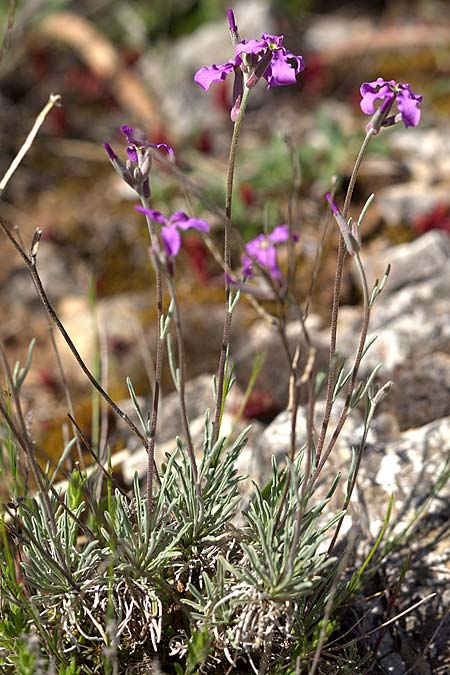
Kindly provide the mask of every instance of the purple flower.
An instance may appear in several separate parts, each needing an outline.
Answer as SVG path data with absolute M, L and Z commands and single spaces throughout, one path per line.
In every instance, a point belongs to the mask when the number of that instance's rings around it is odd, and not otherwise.
M 126 125 L 122 125 L 121 130 L 125 136 L 128 144 L 127 153 L 130 161 L 137 163 L 138 161 L 139 151 L 144 151 L 148 148 L 158 149 L 162 148 L 167 151 L 168 155 L 174 156 L 173 148 L 165 143 L 155 144 L 149 143 L 144 132 L 138 129 L 134 129 Z
M 273 279 L 281 279 L 281 273 L 277 261 L 277 254 L 276 245 L 289 241 L 290 236 L 288 225 L 285 224 L 276 226 L 270 234 L 262 234 L 247 243 L 244 254 L 241 259 L 243 267 L 243 273 L 247 278 L 253 275 L 253 265 L 255 261 L 262 267 L 267 270 Z M 298 236 L 293 232 L 290 239 L 298 242 Z
M 198 231 L 209 232 L 210 228 L 207 222 L 201 219 L 189 217 L 185 212 L 175 212 L 168 220 L 161 212 L 136 205 L 135 210 L 145 214 L 152 220 L 162 225 L 161 231 L 161 235 L 167 254 L 170 258 L 176 257 L 179 252 L 181 245 L 181 239 L 180 230 L 194 229 Z
M 423 99 L 423 95 L 418 95 L 411 91 L 409 84 L 398 84 L 393 80 L 387 81 L 382 78 L 379 78 L 372 82 L 367 82 L 362 84 L 360 90 L 362 98 L 360 105 L 363 113 L 377 116 L 368 126 L 374 129 L 376 134 L 382 126 L 389 126 L 403 120 L 405 127 L 416 126 L 419 124 L 421 113 L 419 106 Z M 400 114 L 394 116 L 388 117 L 390 111 L 395 101 Z M 377 110 L 375 106 L 375 102 L 380 99 L 381 103 Z
M 152 162 L 152 150 L 161 148 L 167 151 L 173 157 L 173 149 L 169 146 L 163 143 L 159 144 L 153 144 L 149 143 L 143 131 L 133 129 L 126 125 L 122 125 L 121 130 L 125 136 L 128 144 L 127 151 L 128 159 L 125 164 L 117 155 L 109 144 L 105 142 L 104 147 L 115 170 L 127 184 L 135 190 L 139 196 L 148 199 L 151 194 L 149 178 Z
M 236 79 L 233 94 L 233 103 L 232 118 L 235 122 L 242 97 L 244 81 L 243 74 L 245 74 L 245 83 L 248 88 L 254 87 L 263 76 L 266 80 L 268 89 L 277 86 L 292 84 L 296 83 L 296 77 L 305 67 L 303 57 L 292 54 L 283 45 L 284 36 L 275 36 L 264 33 L 260 40 L 244 40 L 237 42 L 238 34 L 233 12 L 228 10 L 228 19 L 236 56 L 223 64 L 206 66 L 199 69 L 194 77 L 194 81 L 207 91 L 211 84 L 224 81 L 232 71 L 236 74 Z

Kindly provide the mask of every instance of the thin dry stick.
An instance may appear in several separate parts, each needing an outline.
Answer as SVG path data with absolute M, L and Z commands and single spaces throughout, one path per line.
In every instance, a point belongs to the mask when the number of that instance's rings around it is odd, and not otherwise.
M 436 628 L 427 644 L 422 649 L 420 655 L 408 669 L 404 671 L 403 675 L 410 675 L 415 672 L 417 672 L 416 669 L 424 655 L 429 650 L 437 636 L 440 631 L 450 615 L 450 608 L 443 617 Z
M 342 278 L 344 261 L 346 252 L 343 236 L 339 234 L 338 255 L 334 288 L 333 295 L 331 325 L 328 380 L 327 387 L 327 392 L 324 415 L 321 429 L 316 449 L 316 457 L 315 462 L 317 467 L 319 463 L 331 415 L 332 408 L 336 369 L 335 358 L 336 353 L 337 331 L 337 326 Z M 354 166 L 344 202 L 343 213 L 344 218 L 347 219 L 357 177 L 362 161 L 365 152 L 373 134 L 373 130 L 371 128 L 366 134 Z
M 54 106 L 61 106 L 61 96 L 58 94 L 50 94 L 50 96 L 47 103 L 41 112 L 37 117 L 33 126 L 24 143 L 0 182 L 0 197 L 10 179 L 20 164 L 23 158 L 30 148 L 40 128 L 44 122 L 47 115 Z
M 42 282 L 36 267 L 36 256 L 29 257 L 24 250 L 10 232 L 4 221 L 0 217 L 0 227 L 24 261 L 34 284 L 40 299 L 46 311 L 59 330 L 78 364 L 92 385 L 100 394 L 118 416 L 125 422 L 142 443 L 148 452 L 148 445 L 147 440 L 124 411 L 122 411 L 101 386 L 92 374 L 84 362 L 56 313 L 48 298 L 43 287 Z

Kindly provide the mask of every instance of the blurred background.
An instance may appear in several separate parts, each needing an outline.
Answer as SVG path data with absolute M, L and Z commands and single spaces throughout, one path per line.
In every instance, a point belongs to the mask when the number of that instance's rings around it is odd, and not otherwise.
M 107 141 L 125 158 L 122 124 L 144 129 L 152 143 L 167 142 L 175 148 L 176 164 L 171 166 L 155 156 L 152 206 L 166 214 L 183 209 L 209 220 L 213 229 L 213 240 L 220 250 L 226 162 L 232 126 L 229 115 L 232 82 L 214 85 L 206 93 L 192 81 L 199 67 L 225 61 L 232 56 L 225 10 L 234 9 L 241 37 L 256 38 L 264 32 L 284 35 L 287 50 L 305 57 L 306 67 L 295 86 L 266 90 L 262 83 L 252 93 L 239 151 L 234 210 L 234 225 L 246 240 L 285 220 L 290 198 L 299 235 L 296 291 L 299 301 L 306 299 L 326 216 L 324 196 L 334 175 L 339 177 L 338 199 L 345 188 L 368 120 L 359 109 L 359 85 L 380 77 L 410 83 L 413 91 L 424 95 L 420 128 L 387 130 L 373 141 L 355 193 L 355 214 L 372 191 L 378 197 L 365 222 L 364 240 L 367 251 L 410 240 L 433 228 L 450 231 L 450 141 L 448 115 L 450 108 L 450 4 L 431 0 L 378 0 L 356 2 L 315 0 L 248 0 L 240 3 L 217 0 L 80 0 L 29 0 L 17 3 L 12 32 L 7 30 L 13 2 L 0 1 L 0 25 L 6 38 L 0 72 L 0 177 L 5 172 L 51 92 L 61 94 L 62 106 L 53 110 L 0 200 L 0 214 L 28 244 L 37 225 L 43 229 L 38 263 L 48 294 L 79 350 L 94 370 L 103 362 L 103 377 L 114 399 L 127 396 L 125 377 L 130 374 L 139 395 L 149 393 L 156 316 L 146 225 L 133 208 L 137 199 L 115 174 L 101 145 Z M 30 338 L 38 340 L 26 394 L 35 432 L 59 450 L 61 424 L 67 408 L 52 352 L 46 320 L 27 274 L 9 242 L 0 237 L 0 336 L 11 360 L 24 359 Z M 188 377 L 215 371 L 222 327 L 223 280 L 220 266 L 198 234 L 187 233 L 177 265 L 177 285 L 183 309 L 189 362 Z M 329 314 L 336 245 L 336 235 L 330 230 L 317 276 L 312 310 L 325 324 Z M 92 402 L 89 388 L 73 360 L 61 346 L 80 424 L 90 425 Z M 233 349 L 239 350 L 258 315 L 244 299 L 236 317 Z M 251 414 L 272 417 L 283 405 L 263 390 Z M 343 288 L 343 303 L 360 303 L 358 285 L 348 273 Z M 235 241 L 234 261 L 239 266 L 240 243 Z

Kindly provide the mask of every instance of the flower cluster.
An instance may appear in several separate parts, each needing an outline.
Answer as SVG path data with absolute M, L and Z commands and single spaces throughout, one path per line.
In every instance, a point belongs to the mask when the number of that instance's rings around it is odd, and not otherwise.
M 173 149 L 168 145 L 163 143 L 157 144 L 149 143 L 145 135 L 142 131 L 134 129 L 124 124 L 120 129 L 126 138 L 128 159 L 126 163 L 122 162 L 108 143 L 104 143 L 104 147 L 115 170 L 126 183 L 136 191 L 139 196 L 148 199 L 151 195 L 151 191 L 149 177 L 152 164 L 152 150 L 163 148 L 169 155 L 173 156 Z
M 231 117 L 236 122 L 240 111 L 244 93 L 244 86 L 249 90 L 263 78 L 267 81 L 267 88 L 295 84 L 297 75 L 305 68 L 303 57 L 289 52 L 283 43 L 285 37 L 263 33 L 260 39 L 240 40 L 233 11 L 228 9 L 227 15 L 235 56 L 225 63 L 201 67 L 195 75 L 193 80 L 207 91 L 213 83 L 224 81 L 232 72 L 235 76 Z M 148 141 L 144 133 L 125 125 L 120 128 L 127 140 L 127 163 L 122 162 L 109 144 L 103 144 L 116 171 L 139 195 L 144 205 L 135 208 L 153 221 L 161 225 L 161 236 L 169 262 L 177 256 L 181 246 L 181 232 L 189 228 L 208 233 L 210 227 L 205 220 L 189 217 L 185 212 L 175 212 L 168 219 L 160 212 L 146 207 L 151 193 L 149 177 L 154 149 L 164 149 L 169 155 L 173 155 L 173 149 L 164 143 L 153 144 Z M 363 112 L 373 116 L 366 129 L 375 135 L 382 128 L 402 121 L 406 127 L 415 126 L 419 123 L 421 115 L 420 104 L 424 98 L 410 90 L 410 85 L 380 78 L 374 81 L 362 83 L 360 90 L 362 98 L 360 105 Z M 255 263 L 267 271 L 274 280 L 280 280 L 282 275 L 277 262 L 277 246 L 290 240 L 297 241 L 297 235 L 289 232 L 288 225 L 279 225 L 269 234 L 261 234 L 246 245 L 242 258 L 243 272 L 246 277 L 252 276 Z M 338 223 L 349 253 L 354 255 L 359 247 L 359 229 L 349 225 L 333 200 L 327 195 L 333 213 Z M 390 114 L 395 102 L 399 112 L 394 115 Z
M 277 245 L 288 242 L 291 237 L 291 241 L 298 241 L 298 236 L 294 233 L 290 235 L 288 225 L 284 224 L 275 227 L 269 235 L 261 234 L 246 244 L 245 248 L 245 252 L 242 256 L 241 260 L 243 268 L 243 273 L 247 278 L 253 275 L 253 267 L 255 262 L 267 271 L 274 280 L 280 280 L 282 275 L 277 262 Z
M 378 133 L 382 126 L 390 126 L 402 120 L 405 127 L 416 126 L 419 124 L 421 113 L 419 106 L 423 99 L 423 95 L 418 95 L 411 91 L 409 84 L 398 84 L 393 80 L 387 81 L 380 77 L 376 80 L 372 82 L 366 82 L 361 85 L 360 91 L 362 98 L 360 105 L 363 112 L 374 116 L 368 125 L 367 130 L 372 129 L 374 134 Z M 396 102 L 399 113 L 396 115 L 388 116 L 394 103 Z M 381 99 L 381 103 L 377 109 L 374 102 Z
M 235 84 L 233 94 L 232 120 L 236 119 L 243 93 L 244 79 L 246 87 L 251 88 L 255 86 L 262 77 L 267 81 L 267 88 L 286 85 L 295 84 L 297 75 L 303 70 L 305 66 L 303 57 L 289 52 L 283 45 L 284 36 L 277 36 L 264 33 L 259 40 L 238 40 L 237 28 L 233 12 L 229 9 L 228 17 L 235 54 L 233 58 L 223 64 L 204 66 L 198 70 L 194 77 L 195 82 L 200 85 L 203 89 L 208 90 L 211 84 L 225 80 L 231 73 L 235 72 Z

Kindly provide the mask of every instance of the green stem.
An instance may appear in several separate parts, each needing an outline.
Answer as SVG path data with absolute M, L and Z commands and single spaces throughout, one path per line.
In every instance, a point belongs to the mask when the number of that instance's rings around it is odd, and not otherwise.
M 224 244 L 225 282 L 225 318 L 219 362 L 217 380 L 217 389 L 213 424 L 212 445 L 216 443 L 219 435 L 222 412 L 225 368 L 230 338 L 232 315 L 230 304 L 230 290 L 229 276 L 231 269 L 231 242 L 232 222 L 231 218 L 233 189 L 237 149 L 250 91 L 244 84 L 244 90 L 237 120 L 234 125 L 229 154 L 226 184 L 225 217 Z

